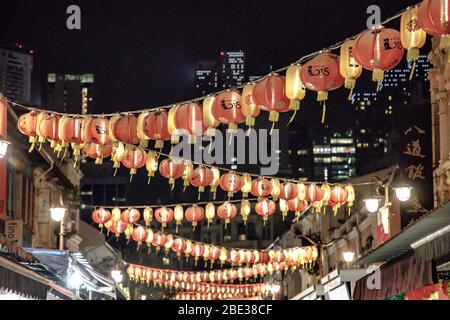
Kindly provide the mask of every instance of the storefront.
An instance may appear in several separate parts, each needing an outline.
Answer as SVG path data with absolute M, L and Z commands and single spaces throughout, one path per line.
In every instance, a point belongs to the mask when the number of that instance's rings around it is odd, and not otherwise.
M 395 237 L 380 246 L 367 255 L 359 259 L 355 264 L 362 265 L 377 265 L 381 267 L 373 267 L 373 272 L 357 281 L 355 287 L 354 300 L 408 299 L 415 300 L 431 299 L 448 300 L 448 286 L 450 267 L 450 203 L 443 207 L 435 210 L 421 217 Z

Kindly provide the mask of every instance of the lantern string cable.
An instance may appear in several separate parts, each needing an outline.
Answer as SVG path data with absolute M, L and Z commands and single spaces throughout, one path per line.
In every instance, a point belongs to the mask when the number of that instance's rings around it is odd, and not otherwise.
M 331 183 L 320 181 L 322 182 L 316 181 L 302 181 L 294 179 L 288 178 L 282 178 L 274 176 L 265 176 L 252 173 L 235 170 L 230 169 L 214 165 L 211 165 L 194 161 L 190 159 L 186 159 L 181 157 L 176 157 L 172 155 L 168 154 L 162 152 L 147 148 L 141 148 L 147 151 L 152 151 L 161 156 L 172 159 L 176 159 L 184 162 L 188 162 L 194 165 L 207 167 L 212 169 L 214 168 L 224 172 L 235 173 L 242 176 L 245 175 L 256 178 L 275 179 L 285 182 L 299 183 L 310 184 L 323 184 L 327 183 L 331 186 L 341 185 L 345 185 L 347 183 Z M 356 186 L 373 185 L 378 183 L 375 182 L 366 182 L 362 183 L 350 184 Z
M 189 270 L 189 271 L 170 269 L 165 269 L 157 268 L 131 263 L 127 263 L 129 266 L 138 267 L 140 268 L 163 273 L 182 273 L 193 274 L 197 274 L 205 272 L 206 271 L 195 271 Z M 240 268 L 226 268 L 224 269 L 214 269 L 206 272 L 209 274 L 214 271 L 215 272 L 219 271 L 222 272 L 232 271 L 236 271 Z M 201 283 L 204 284 L 212 284 L 210 283 Z M 252 283 L 254 284 L 249 284 L 251 285 L 256 284 L 258 283 Z M 260 263 L 263 265 L 267 265 L 268 264 L 264 264 Z M 235 286 L 237 285 L 236 283 Z
M 221 270 L 216 269 L 209 271 L 186 271 L 182 270 L 164 269 L 157 268 L 139 265 L 131 263 L 129 265 L 134 267 L 138 267 L 142 269 L 146 269 L 148 273 L 148 271 L 154 271 L 165 274 L 169 273 L 173 273 L 193 275 L 199 274 L 204 272 L 208 272 L 208 279 L 211 272 L 218 272 L 218 271 L 222 272 L 235 271 L 237 272 L 240 268 L 233 268 L 219 269 Z M 202 285 L 223 286 L 229 287 L 244 286 L 248 286 L 259 285 L 262 283 L 253 283 L 231 284 L 224 284 L 216 283 L 220 281 L 216 281 L 212 282 L 200 282 L 196 284 Z M 163 279 L 157 279 L 156 282 L 170 282 Z M 181 281 L 175 280 L 175 282 L 179 282 L 182 283 L 187 281 Z M 257 277 L 261 278 L 265 277 L 258 274 L 258 275 Z M 247 268 L 246 266 L 241 268 Z M 266 264 L 260 264 L 263 265 L 268 265 Z
M 209 97 L 223 93 L 233 89 L 242 89 L 245 85 L 262 81 L 272 74 L 286 71 L 291 65 L 302 63 L 311 59 L 324 51 L 339 49 L 346 40 L 356 38 L 361 32 L 353 36 L 347 38 L 321 50 L 308 54 L 302 57 L 290 65 L 280 68 L 253 82 L 249 82 L 243 85 L 233 87 L 230 89 L 223 90 L 203 96 L 180 102 L 174 103 L 169 105 L 130 111 L 119 111 L 114 113 L 92 114 L 72 114 L 57 112 L 56 111 L 26 106 L 6 98 L 7 101 L 14 106 L 30 111 L 34 111 L 50 113 L 64 116 L 64 115 L 72 117 L 109 117 L 117 115 L 121 115 L 134 114 L 164 109 L 168 109 L 176 106 L 193 102 L 197 102 Z M 381 22 L 379 26 L 383 26 L 388 23 L 402 16 L 403 13 L 412 8 L 420 4 L 419 2 L 417 4 L 409 6 L 392 16 Z
M 174 240 L 179 239 L 181 239 L 185 241 L 189 241 L 196 244 L 200 244 L 212 247 L 225 248 L 228 250 L 248 250 L 248 247 L 247 249 L 243 248 L 229 248 L 219 245 L 212 244 L 210 243 L 206 243 L 186 238 L 176 235 L 162 231 L 157 231 L 151 227 L 147 227 L 139 223 L 134 223 L 132 224 L 136 227 L 140 227 L 144 228 L 148 230 L 149 229 L 155 234 L 161 233 L 167 236 L 169 235 L 173 237 Z M 300 216 L 304 215 L 311 207 L 312 206 L 308 206 L 305 210 L 300 213 Z M 262 252 L 267 252 L 270 250 L 260 249 L 256 249 L 257 251 Z M 311 248 L 315 246 L 309 246 L 307 247 L 301 247 L 304 248 Z M 109 208 L 107 207 L 103 206 L 102 208 Z M 298 247 L 293 247 L 295 248 L 290 248 L 288 249 L 293 249 Z M 135 208 L 139 208 L 137 207 L 132 207 Z M 285 248 L 283 249 L 287 249 L 289 248 Z

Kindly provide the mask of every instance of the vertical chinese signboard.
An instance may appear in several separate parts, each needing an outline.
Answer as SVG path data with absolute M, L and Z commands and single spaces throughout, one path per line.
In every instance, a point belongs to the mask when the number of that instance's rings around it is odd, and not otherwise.
M 408 224 L 433 208 L 433 183 L 432 160 L 431 108 L 426 87 L 428 83 L 421 83 L 421 85 L 416 85 L 412 84 L 410 103 L 404 104 L 399 108 L 401 112 L 398 117 L 399 121 L 399 126 L 398 131 L 401 137 L 400 142 L 400 161 L 399 165 L 402 172 L 402 182 L 412 187 L 411 198 L 409 201 L 402 203 L 401 209 L 402 215 L 402 228 Z
M 7 182 L 7 157 L 0 159 L 0 220 L 6 220 L 6 198 L 7 194 L 6 190 Z M 7 139 L 7 102 L 5 97 L 0 93 L 0 138 Z

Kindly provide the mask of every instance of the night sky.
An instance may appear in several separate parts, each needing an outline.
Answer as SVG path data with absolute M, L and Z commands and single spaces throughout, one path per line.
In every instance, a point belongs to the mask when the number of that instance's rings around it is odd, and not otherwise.
M 66 1 L 22 0 L 8 1 L 2 0 L 2 18 L 0 22 L 0 46 L 19 42 L 36 51 L 36 66 L 43 76 L 48 72 L 80 73 L 87 72 L 95 74 L 95 86 L 96 112 L 107 112 L 122 111 L 168 104 L 194 97 L 194 82 L 193 73 L 196 61 L 216 58 L 221 50 L 242 50 L 246 52 L 247 74 L 266 74 L 270 65 L 275 69 L 289 64 L 305 54 L 320 49 L 365 29 L 366 9 L 370 4 L 378 4 L 382 9 L 383 19 L 416 2 L 412 0 L 381 1 L 367 0 L 313 0 L 291 1 L 280 0 L 236 1 L 187 1 Z M 66 28 L 66 7 L 72 4 L 80 5 L 82 13 L 82 30 L 71 31 Z

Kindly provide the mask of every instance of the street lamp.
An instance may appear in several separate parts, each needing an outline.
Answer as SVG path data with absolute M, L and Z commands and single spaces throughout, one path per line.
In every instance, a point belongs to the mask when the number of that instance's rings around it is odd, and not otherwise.
M 343 252 L 343 257 L 345 262 L 350 263 L 354 260 L 355 252 L 349 251 L 345 252 Z
M 271 289 L 270 289 L 272 294 L 275 295 L 279 293 L 281 289 L 281 285 L 277 284 L 272 284 Z
M 67 207 L 66 209 L 62 204 L 60 205 L 54 205 L 50 208 L 50 212 L 52 220 L 53 220 L 60 223 L 59 244 L 59 250 L 64 250 L 64 218 L 67 211 Z
M 395 187 L 394 190 L 399 201 L 403 202 L 408 201 L 410 200 L 411 194 L 411 190 L 412 188 L 408 186 L 401 186 L 399 187 Z
M 366 208 L 370 213 L 374 213 L 378 211 L 379 207 L 379 203 L 380 199 L 374 198 L 369 198 L 364 200 Z
M 123 279 L 123 276 L 120 270 L 112 270 L 111 272 L 111 276 L 116 283 L 121 283 Z
M 5 141 L 7 140 L 0 139 L 0 158 L 4 158 L 6 155 L 8 147 L 10 143 L 11 142 Z

